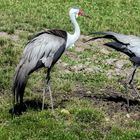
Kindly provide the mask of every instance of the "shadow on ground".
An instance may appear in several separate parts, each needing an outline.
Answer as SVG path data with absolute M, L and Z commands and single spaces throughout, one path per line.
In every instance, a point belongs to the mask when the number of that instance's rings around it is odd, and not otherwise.
M 42 101 L 38 100 L 39 99 L 36 99 L 32 100 L 27 100 L 22 103 L 24 104 L 16 104 L 13 109 L 12 107 L 9 111 L 10 114 L 15 115 L 22 115 L 22 113 L 27 111 L 28 108 L 29 110 L 29 108 L 33 110 L 40 111 L 38 110 L 42 110 Z M 59 105 L 59 107 L 63 107 L 65 102 L 70 101 L 66 99 L 62 99 L 59 103 L 54 104 L 54 109 L 58 107 Z M 51 108 L 49 104 L 44 104 L 44 110 L 47 109 Z
M 61 98 L 61 101 L 60 99 L 58 103 L 57 100 L 57 96 L 54 103 L 54 108 L 59 108 L 57 107 L 64 108 L 65 108 L 65 103 L 69 102 L 73 98 L 75 97 L 79 99 L 80 100 L 89 100 L 94 104 L 92 105 L 100 108 L 104 108 L 104 109 L 111 117 L 114 113 L 121 112 L 127 112 L 129 113 L 140 112 L 140 101 L 137 99 L 133 99 L 129 97 L 129 106 L 128 108 L 127 99 L 127 95 L 124 95 L 120 93 L 116 93 L 110 90 L 106 90 L 101 92 L 100 94 L 94 93 L 87 94 L 87 92 L 83 90 L 78 90 L 74 92 Z M 14 109 L 11 109 L 10 108 L 9 113 L 17 115 L 21 115 L 23 113 L 21 112 L 26 112 L 28 108 L 35 110 L 41 110 L 42 108 L 42 101 L 35 99 L 33 100 L 26 100 L 22 105 L 20 104 L 16 104 L 14 107 Z M 49 109 L 50 107 L 50 105 L 49 104 L 45 104 L 44 107 L 44 109 Z
M 109 116 L 115 115 L 113 114 L 120 112 L 133 113 L 140 112 L 140 100 L 138 98 L 132 99 L 134 98 L 128 97 L 128 96 L 118 92 L 118 93 L 113 90 L 105 89 L 107 90 L 102 91 L 98 94 L 99 93 L 92 93 L 88 94 L 84 91 L 80 90 L 81 91 L 75 91 L 74 95 L 80 99 L 85 99 L 90 101 L 94 104 L 92 105 L 98 108 L 102 108 Z M 127 102 L 127 101 L 127 97 L 129 100 L 129 108 Z

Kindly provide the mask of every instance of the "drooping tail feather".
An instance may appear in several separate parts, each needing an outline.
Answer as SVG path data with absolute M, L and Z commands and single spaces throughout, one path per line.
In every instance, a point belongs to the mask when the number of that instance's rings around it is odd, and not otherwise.
M 13 82 L 13 106 L 16 103 L 22 103 L 23 101 L 23 97 L 24 93 L 28 78 L 31 73 L 44 66 L 44 63 L 43 65 L 42 61 L 39 60 L 38 62 L 34 63 L 31 64 L 26 62 L 25 64 L 25 61 L 21 60 L 18 66 L 17 66 Z
M 13 101 L 14 105 L 16 103 L 21 103 L 23 102 L 23 98 L 24 92 L 28 78 L 28 73 L 30 72 L 26 69 L 25 65 L 21 65 L 23 66 L 18 66 L 15 74 L 13 85 L 13 97 L 14 95 L 13 99 L 14 97 Z

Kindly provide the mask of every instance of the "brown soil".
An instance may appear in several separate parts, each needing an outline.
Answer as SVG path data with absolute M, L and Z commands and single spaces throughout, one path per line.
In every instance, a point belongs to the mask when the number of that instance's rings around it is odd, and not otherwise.
M 95 108 L 99 108 L 105 112 L 109 118 L 114 118 L 116 115 L 119 119 L 119 115 L 117 115 L 123 113 L 125 114 L 125 118 L 130 119 L 136 120 L 140 120 L 140 100 L 138 98 L 134 98 L 136 99 L 127 96 L 127 95 L 120 93 L 114 92 L 115 90 L 110 89 L 106 89 L 97 94 L 93 93 L 87 94 L 88 93 L 82 90 L 76 91 L 75 92 L 73 95 L 73 96 L 77 97 L 82 100 L 83 99 L 91 101 L 91 102 Z M 129 105 L 128 107 L 127 98 L 129 99 Z

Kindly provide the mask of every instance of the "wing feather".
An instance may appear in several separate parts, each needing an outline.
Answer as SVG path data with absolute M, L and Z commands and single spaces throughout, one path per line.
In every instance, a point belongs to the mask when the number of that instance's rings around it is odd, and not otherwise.
M 114 32 L 95 32 L 92 34 L 99 34 L 106 35 L 102 37 L 105 38 L 107 38 L 112 39 L 123 44 L 127 45 L 128 44 L 132 46 L 135 46 L 140 44 L 140 37 L 139 37 L 132 35 L 127 35 L 121 34 Z
M 66 41 L 67 36 L 66 35 L 64 39 L 64 32 L 66 33 L 64 30 L 62 33 L 62 30 L 48 30 L 50 31 L 42 32 L 40 33 L 35 36 L 34 37 L 33 39 L 28 42 L 23 52 L 22 57 L 18 66 L 19 67 L 23 66 L 21 65 L 26 65 L 27 68 L 28 66 L 29 72 L 32 69 L 34 69 L 39 61 L 40 60 L 43 58 L 52 57 L 52 60 L 54 55 L 62 45 L 65 49 Z

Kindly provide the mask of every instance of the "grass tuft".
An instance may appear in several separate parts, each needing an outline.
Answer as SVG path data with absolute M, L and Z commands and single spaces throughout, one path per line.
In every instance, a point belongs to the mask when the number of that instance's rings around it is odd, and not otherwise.
M 78 111 L 77 110 L 75 117 L 76 121 L 82 122 L 85 123 L 100 123 L 102 121 L 103 117 L 103 115 L 101 114 L 102 113 L 92 109 L 82 109 Z

